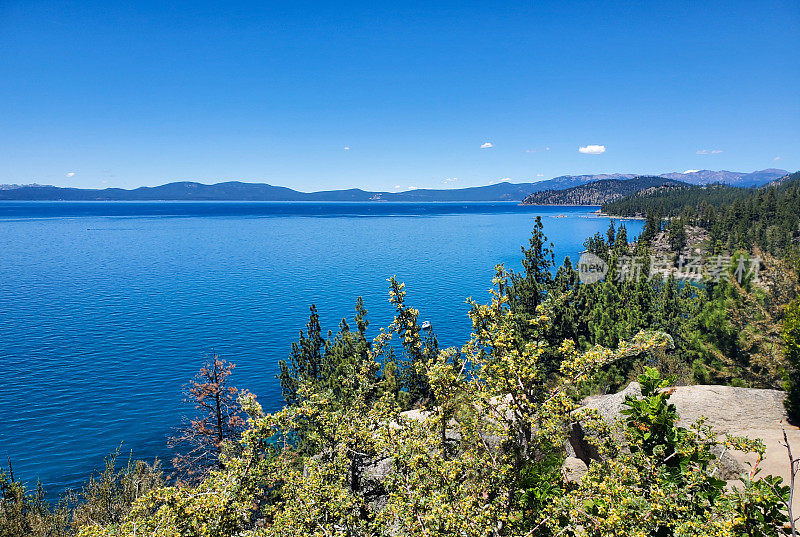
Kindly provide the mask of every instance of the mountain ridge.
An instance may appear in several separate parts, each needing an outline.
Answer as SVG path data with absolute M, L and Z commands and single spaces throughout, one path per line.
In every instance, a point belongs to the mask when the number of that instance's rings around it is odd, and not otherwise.
M 680 181 L 659 176 L 640 176 L 632 179 L 604 179 L 562 190 L 549 190 L 533 193 L 521 202 L 525 205 L 601 205 L 639 192 L 667 187 L 683 187 L 693 186 L 686 182 Z
M 481 186 L 452 189 L 415 189 L 402 192 L 370 191 L 357 188 L 311 192 L 302 192 L 286 187 L 262 183 L 249 183 L 238 181 L 230 181 L 210 184 L 188 181 L 173 182 L 153 187 L 90 189 L 44 185 L 0 185 L 0 200 L 39 201 L 314 201 L 405 201 L 409 202 L 462 201 L 499 201 L 520 202 L 530 195 L 541 191 L 560 191 L 604 180 L 627 181 L 643 175 L 637 174 L 612 173 L 587 175 L 565 175 L 542 181 L 517 183 L 502 182 Z M 760 186 L 788 174 L 785 170 L 768 169 L 748 173 L 723 171 L 695 170 L 682 173 L 672 172 L 649 177 L 660 177 L 692 184 L 705 184 L 723 182 L 737 186 Z

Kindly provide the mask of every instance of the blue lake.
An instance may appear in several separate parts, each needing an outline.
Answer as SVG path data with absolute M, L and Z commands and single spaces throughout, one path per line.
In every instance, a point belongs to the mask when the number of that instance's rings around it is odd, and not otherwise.
M 608 219 L 596 217 L 588 207 L 525 207 L 510 203 L 140 203 L 0 202 L 0 355 L 2 371 L 0 395 L 0 457 L 12 459 L 15 475 L 31 483 L 39 477 L 51 496 L 82 481 L 117 446 L 139 458 L 172 458 L 165 440 L 191 408 L 182 403 L 181 388 L 212 350 L 237 364 L 232 384 L 253 390 L 267 411 L 282 405 L 276 368 L 307 321 L 309 304 L 317 304 L 324 329 L 335 329 L 343 315 L 351 319 L 356 296 L 364 296 L 373 332 L 392 321 L 386 279 L 395 273 L 407 286 L 409 303 L 421 310 L 421 319 L 430 320 L 443 346 L 464 344 L 470 332 L 466 297 L 486 301 L 496 263 L 519 268 L 520 247 L 527 242 L 535 215 L 543 215 L 546 234 L 555 245 L 557 264 L 567 255 L 576 260 L 585 238 L 608 227 Z M 630 237 L 641 232 L 642 222 L 626 221 Z

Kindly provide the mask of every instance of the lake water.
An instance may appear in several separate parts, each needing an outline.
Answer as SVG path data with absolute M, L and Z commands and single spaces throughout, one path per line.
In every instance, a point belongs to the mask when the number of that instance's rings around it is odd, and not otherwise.
M 84 480 L 118 446 L 140 458 L 172 458 L 165 442 L 189 408 L 182 403 L 181 388 L 212 350 L 237 364 L 232 384 L 253 390 L 267 411 L 282 405 L 276 368 L 307 321 L 309 304 L 317 304 L 324 330 L 335 329 L 342 316 L 351 317 L 357 295 L 364 296 L 373 332 L 392 321 L 386 279 L 395 273 L 407 286 L 409 303 L 421 310 L 421 319 L 430 320 L 443 346 L 464 344 L 470 332 L 466 297 L 487 301 L 494 264 L 519 268 L 520 247 L 527 242 L 535 215 L 542 215 L 559 264 L 566 254 L 576 260 L 585 238 L 608 227 L 608 219 L 595 217 L 587 207 L 525 207 L 510 203 L 137 203 L 1 202 L 0 209 L 0 457 L 11 459 L 16 476 L 32 483 L 38 476 L 51 496 Z M 630 237 L 641 232 L 641 221 L 627 221 Z

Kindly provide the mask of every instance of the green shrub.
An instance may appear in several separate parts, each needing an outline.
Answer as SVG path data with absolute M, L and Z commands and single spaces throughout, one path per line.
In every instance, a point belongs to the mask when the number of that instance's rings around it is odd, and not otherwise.
M 782 334 L 785 346 L 785 354 L 787 363 L 786 382 L 787 397 L 785 403 L 790 419 L 796 422 L 800 422 L 800 300 L 794 300 L 786 309 L 786 313 L 783 324 L 783 330 Z
M 738 490 L 726 490 L 724 481 L 716 477 L 717 463 L 712 449 L 719 444 L 710 428 L 700 422 L 687 429 L 677 425 L 679 417 L 675 406 L 670 401 L 672 378 L 662 378 L 657 370 L 649 367 L 640 378 L 642 398 L 626 397 L 623 412 L 624 449 L 620 449 L 612 435 L 606 435 L 600 445 L 602 452 L 609 456 L 606 460 L 592 463 L 576 490 L 557 500 L 552 511 L 552 530 L 572 535 L 596 536 L 623 535 L 657 537 L 700 535 L 727 537 L 751 535 L 785 535 L 788 518 L 780 501 L 788 497 L 788 488 L 783 486 L 780 479 L 770 476 L 759 480 L 744 479 L 744 486 Z M 763 453 L 763 444 L 745 439 L 729 437 L 724 443 L 727 448 Z

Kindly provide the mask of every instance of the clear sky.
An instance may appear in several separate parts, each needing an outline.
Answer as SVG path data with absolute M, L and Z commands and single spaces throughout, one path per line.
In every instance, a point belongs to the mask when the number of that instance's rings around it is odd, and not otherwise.
M 800 1 L 479 2 L 359 2 L 91 1 L 0 0 L 0 183 L 37 183 L 89 187 L 155 185 L 177 180 L 266 182 L 304 190 L 356 187 L 375 190 L 482 185 L 509 178 L 516 183 L 569 174 L 613 172 L 650 173 L 704 169 L 747 171 L 768 167 L 800 170 Z

